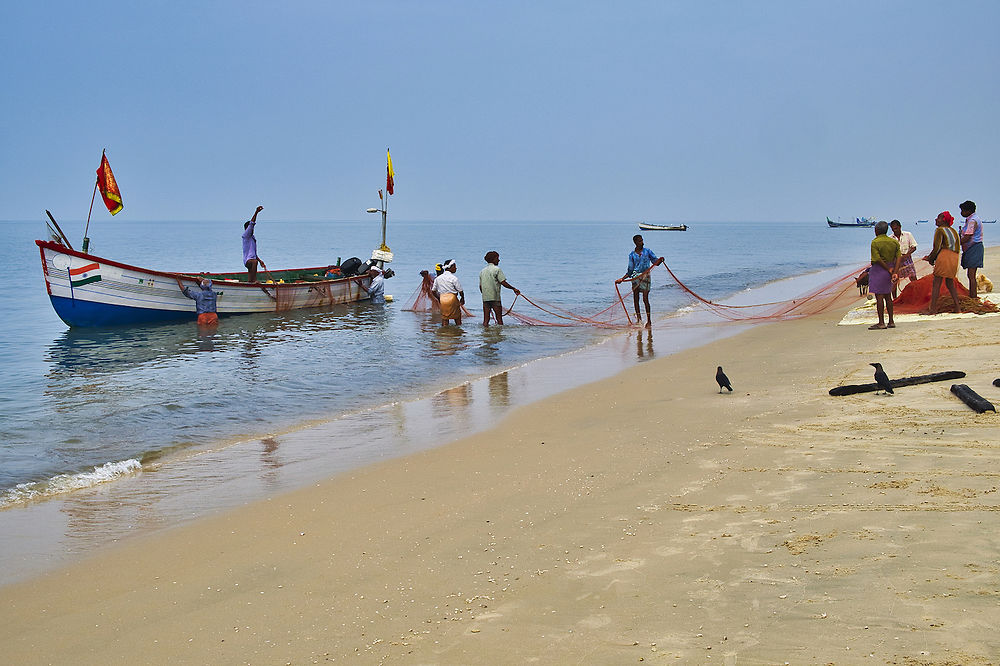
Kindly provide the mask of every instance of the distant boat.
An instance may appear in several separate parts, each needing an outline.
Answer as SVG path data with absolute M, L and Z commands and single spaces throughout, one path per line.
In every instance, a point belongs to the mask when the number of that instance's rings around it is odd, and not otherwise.
M 993 220 L 984 220 L 983 223 L 990 223 L 992 224 L 997 222 L 997 220 L 995 219 Z
M 661 225 L 645 223 L 639 223 L 638 227 L 642 230 L 653 231 L 685 231 L 688 229 L 687 225 Z
M 834 221 L 827 217 L 826 220 L 830 228 L 831 227 L 854 227 L 869 228 L 875 225 L 875 218 L 857 217 L 854 222 L 848 222 Z
M 918 220 L 917 219 L 916 224 L 924 224 L 929 223 L 929 220 Z

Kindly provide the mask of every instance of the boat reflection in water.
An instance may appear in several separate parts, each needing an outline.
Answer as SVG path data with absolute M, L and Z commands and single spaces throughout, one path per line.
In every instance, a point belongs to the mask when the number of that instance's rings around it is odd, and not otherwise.
M 186 355 L 251 347 L 260 352 L 270 346 L 288 343 L 290 337 L 300 338 L 316 333 L 346 329 L 355 329 L 359 326 L 384 323 L 385 310 L 363 305 L 350 304 L 279 313 L 250 314 L 223 320 L 220 326 L 209 329 L 197 326 L 193 318 L 190 322 L 139 326 L 67 329 L 49 345 L 46 360 L 54 364 L 48 376 L 52 377 L 62 371 L 102 374 L 134 369 L 139 366 L 175 360 Z

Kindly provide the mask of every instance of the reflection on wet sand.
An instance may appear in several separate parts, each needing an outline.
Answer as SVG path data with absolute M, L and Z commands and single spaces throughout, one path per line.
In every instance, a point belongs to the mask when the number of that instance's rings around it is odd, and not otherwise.
M 498 408 L 507 408 L 510 404 L 510 398 L 509 379 L 507 371 L 491 376 L 488 380 L 490 403 L 491 407 Z
M 278 480 L 279 469 L 282 467 L 282 463 L 277 454 L 279 443 L 275 438 L 265 438 L 259 441 L 262 447 L 260 456 L 262 468 L 261 478 L 267 483 L 272 484 Z
M 641 360 L 648 360 L 654 357 L 653 342 L 653 334 L 652 329 L 640 329 L 637 331 L 636 346 L 637 357 Z
M 471 398 L 471 390 L 468 382 L 450 389 L 444 390 L 432 397 L 431 404 L 436 418 L 446 418 L 450 416 L 464 420 L 467 418 L 466 411 L 470 404 Z

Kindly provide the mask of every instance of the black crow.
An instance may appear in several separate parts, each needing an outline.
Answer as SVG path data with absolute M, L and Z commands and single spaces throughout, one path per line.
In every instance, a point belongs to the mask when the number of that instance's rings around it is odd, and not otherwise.
M 874 378 L 879 387 L 883 389 L 887 394 L 894 394 L 890 380 L 884 371 L 880 363 L 871 363 L 869 364 L 875 368 Z
M 715 375 L 716 380 L 719 385 L 719 393 L 722 393 L 722 389 L 725 388 L 732 392 L 733 390 L 731 383 L 729 379 L 723 371 L 722 367 L 718 365 L 716 376 Z

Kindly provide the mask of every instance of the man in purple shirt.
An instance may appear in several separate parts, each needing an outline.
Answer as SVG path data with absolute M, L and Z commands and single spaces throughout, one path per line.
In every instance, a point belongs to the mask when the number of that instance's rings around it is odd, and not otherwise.
M 969 285 L 968 289 L 970 298 L 977 299 L 977 269 L 984 267 L 984 250 L 982 221 L 976 213 L 976 204 L 968 200 L 960 204 L 961 215 L 965 218 L 965 223 L 960 233 L 962 250 L 961 259 L 961 266 L 967 269 Z
M 258 206 L 252 216 L 250 220 L 245 223 L 242 236 L 243 258 L 244 264 L 248 271 L 248 282 L 252 283 L 256 281 L 257 268 L 258 264 L 266 270 L 266 266 L 257 255 L 257 246 L 254 231 L 257 215 L 263 210 L 263 206 Z

